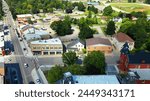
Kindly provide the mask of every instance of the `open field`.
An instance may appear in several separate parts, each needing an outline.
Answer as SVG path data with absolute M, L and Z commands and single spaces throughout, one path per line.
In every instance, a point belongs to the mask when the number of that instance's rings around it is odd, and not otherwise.
M 143 13 L 143 11 L 150 15 L 150 6 L 145 4 L 133 3 L 111 3 L 110 5 L 119 9 L 123 10 L 127 12 L 138 11 L 142 11 Z

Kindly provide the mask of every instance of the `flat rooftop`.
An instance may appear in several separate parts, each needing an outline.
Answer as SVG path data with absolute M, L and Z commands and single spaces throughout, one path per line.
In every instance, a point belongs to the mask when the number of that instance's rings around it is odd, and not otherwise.
M 32 41 L 31 44 L 62 44 L 61 40 L 58 38 L 54 38 L 52 39 L 44 40 Z
M 17 15 L 17 17 L 32 17 L 32 15 L 30 14 L 19 14 L 21 15 Z
M 137 73 L 139 76 L 140 77 L 139 80 L 150 80 L 150 69 L 129 69 L 133 72 L 137 72 Z
M 120 84 L 116 76 L 114 75 L 74 75 L 72 76 L 75 83 L 76 84 Z

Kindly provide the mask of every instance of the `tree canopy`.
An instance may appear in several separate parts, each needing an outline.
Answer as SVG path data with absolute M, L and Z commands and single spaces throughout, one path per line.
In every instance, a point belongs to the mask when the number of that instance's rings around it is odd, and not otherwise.
M 111 6 L 108 6 L 104 8 L 103 13 L 104 16 L 110 16 L 113 12 L 113 10 Z
M 63 52 L 62 57 L 64 64 L 68 65 L 72 65 L 76 63 L 78 58 L 77 57 L 75 52 L 70 51 L 65 53 L 64 54 Z
M 105 57 L 103 53 L 99 51 L 94 51 L 90 53 L 88 53 L 88 54 L 84 59 L 84 61 L 83 62 L 86 69 L 87 74 L 104 74 L 105 72 Z
M 73 30 L 71 28 L 71 23 L 66 20 L 62 21 L 60 20 L 58 21 L 51 22 L 53 23 L 50 25 L 51 28 L 56 31 L 57 35 L 62 36 L 63 36 L 67 35 L 72 34 Z
M 111 35 L 115 34 L 115 31 L 116 29 L 114 21 L 109 21 L 107 25 L 106 32 L 107 35 Z
M 82 24 L 84 25 L 80 25 L 79 28 L 80 29 L 79 36 L 78 37 L 82 40 L 84 40 L 88 38 L 92 38 L 94 33 L 95 33 L 95 30 L 91 29 L 87 24 Z

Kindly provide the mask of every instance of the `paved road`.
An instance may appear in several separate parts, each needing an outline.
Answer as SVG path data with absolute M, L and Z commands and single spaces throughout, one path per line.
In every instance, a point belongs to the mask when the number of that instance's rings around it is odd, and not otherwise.
M 15 28 L 16 28 L 15 24 L 10 11 L 9 12 L 9 8 L 5 1 L 3 0 L 3 9 L 5 9 L 4 11 L 6 14 L 6 22 L 4 23 L 7 23 L 10 29 L 8 30 L 10 30 L 10 34 L 12 42 L 14 46 L 15 52 L 14 51 L 15 56 L 15 60 L 19 63 L 22 76 L 23 80 L 23 83 L 27 84 L 28 83 L 33 80 L 31 75 L 31 71 L 34 70 L 32 69 L 36 67 L 34 58 L 28 58 L 24 56 L 22 48 L 19 41 L 16 33 L 14 29 Z M 30 64 L 29 65 L 29 67 L 27 68 L 24 67 L 24 63 Z

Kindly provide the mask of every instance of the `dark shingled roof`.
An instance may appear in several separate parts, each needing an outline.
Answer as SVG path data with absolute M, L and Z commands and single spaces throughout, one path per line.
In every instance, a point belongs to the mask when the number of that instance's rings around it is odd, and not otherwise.
M 114 37 L 120 42 L 134 42 L 134 40 L 126 34 L 121 32 L 119 33 L 118 33 L 112 36 Z
M 111 46 L 112 45 L 110 41 L 108 39 L 104 38 L 91 38 L 86 40 L 86 44 L 87 46 L 91 45 L 102 44 Z
M 143 51 L 139 51 L 141 52 L 138 52 L 134 54 L 128 54 L 129 64 L 150 64 L 150 52 Z

